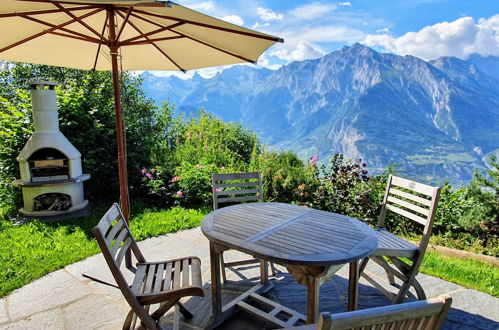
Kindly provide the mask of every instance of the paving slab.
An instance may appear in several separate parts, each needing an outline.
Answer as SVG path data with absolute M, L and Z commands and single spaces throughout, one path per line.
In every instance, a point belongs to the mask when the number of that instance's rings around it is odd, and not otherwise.
M 0 299 L 0 324 L 4 323 L 9 321 L 9 319 L 6 308 L 6 299 Z
M 39 312 L 49 310 L 63 306 L 73 301 L 78 300 L 92 293 L 91 289 L 86 285 L 79 281 L 64 270 L 60 270 L 49 274 L 15 291 L 7 298 L 8 308 L 8 314 L 12 320 L 16 320 L 24 318 Z
M 87 296 L 80 300 L 70 304 L 62 309 L 63 314 L 66 326 L 65 328 L 69 330 L 86 329 L 120 329 L 129 310 L 122 305 L 111 301 L 102 295 L 95 294 L 93 295 Z
M 6 324 L 0 325 L 0 330 L 22 330 L 45 329 L 65 329 L 64 319 L 63 318 L 62 311 L 59 309 L 54 309 L 34 314 L 20 320 Z

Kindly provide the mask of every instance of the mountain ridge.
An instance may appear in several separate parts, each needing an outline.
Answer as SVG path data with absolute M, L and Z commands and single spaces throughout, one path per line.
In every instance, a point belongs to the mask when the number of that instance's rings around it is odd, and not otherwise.
M 473 169 L 485 169 L 486 155 L 499 149 L 499 73 L 499 58 L 474 55 L 468 60 L 447 57 L 428 62 L 416 57 L 381 53 L 360 44 L 354 44 L 317 59 L 293 62 L 274 71 L 240 66 L 231 67 L 208 79 L 197 76 L 186 81 L 175 77 L 161 78 L 145 74 L 143 86 L 146 94 L 158 101 L 169 100 L 177 105 L 177 111 L 189 114 L 196 113 L 201 107 L 227 121 L 236 121 L 253 130 L 261 137 L 263 142 L 281 149 L 291 149 L 306 159 L 318 151 L 321 160 L 326 162 L 331 154 L 340 152 L 353 159 L 364 158 L 372 171 L 378 172 L 395 163 L 401 174 L 427 182 L 441 182 L 445 177 L 454 183 L 462 183 L 470 179 Z

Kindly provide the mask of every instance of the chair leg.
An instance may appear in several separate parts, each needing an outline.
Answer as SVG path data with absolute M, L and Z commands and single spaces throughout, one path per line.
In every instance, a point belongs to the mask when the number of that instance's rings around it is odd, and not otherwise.
M 402 286 L 396 296 L 394 302 L 394 304 L 397 304 L 402 303 L 411 286 L 410 282 L 404 282 Z
M 277 270 L 274 264 L 274 263 L 271 262 L 270 264 L 272 275 L 273 276 L 275 277 L 277 273 Z
M 226 283 L 227 281 L 225 267 L 226 269 L 223 254 L 223 252 L 222 251 L 219 255 L 220 259 L 221 272 L 222 278 L 222 283 Z
M 412 285 L 416 291 L 417 296 L 418 300 L 426 300 L 427 298 L 423 288 L 422 287 L 419 282 L 415 279 L 413 279 L 413 281 Z
M 366 267 L 369 260 L 369 257 L 365 257 L 367 258 L 364 258 L 361 262 L 359 266 L 359 277 L 361 276 L 365 268 Z
M 179 301 L 178 303 L 177 301 L 177 306 L 178 306 L 180 311 L 186 320 L 193 318 L 193 314 Z
M 123 330 L 131 330 L 132 328 L 132 323 L 134 323 L 134 319 L 136 316 L 133 310 L 130 310 L 126 317 L 122 327 Z

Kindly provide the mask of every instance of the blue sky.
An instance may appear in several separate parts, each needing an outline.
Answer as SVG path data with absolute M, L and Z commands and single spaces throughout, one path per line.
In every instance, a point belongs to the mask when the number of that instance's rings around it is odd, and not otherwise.
M 343 47 L 359 42 L 382 52 L 389 52 L 401 55 L 413 55 L 428 60 L 444 56 L 453 56 L 465 58 L 472 53 L 499 56 L 499 0 L 342 0 L 338 1 L 252 0 L 176 0 L 179 4 L 242 26 L 275 35 L 284 38 L 285 42 L 270 47 L 259 60 L 258 65 L 275 69 L 292 61 L 316 58 Z M 198 70 L 202 76 L 210 76 L 224 68 Z

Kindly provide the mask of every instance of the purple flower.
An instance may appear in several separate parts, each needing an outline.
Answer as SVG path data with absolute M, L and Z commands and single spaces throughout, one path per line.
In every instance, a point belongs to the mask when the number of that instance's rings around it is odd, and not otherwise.
M 183 195 L 184 194 L 180 191 L 177 191 L 176 195 L 179 197 L 182 197 Z
M 171 182 L 175 182 L 180 180 L 180 177 L 178 176 L 174 176 L 171 180 Z
M 214 190 L 217 192 L 221 192 L 221 189 L 217 188 Z
M 142 168 L 141 173 L 141 174 L 145 175 L 147 172 L 148 171 L 144 168 Z
M 152 179 L 152 174 L 150 173 L 146 173 L 145 175 L 148 179 Z
M 318 159 L 317 155 L 315 155 L 311 157 L 309 163 L 315 166 L 317 163 Z

